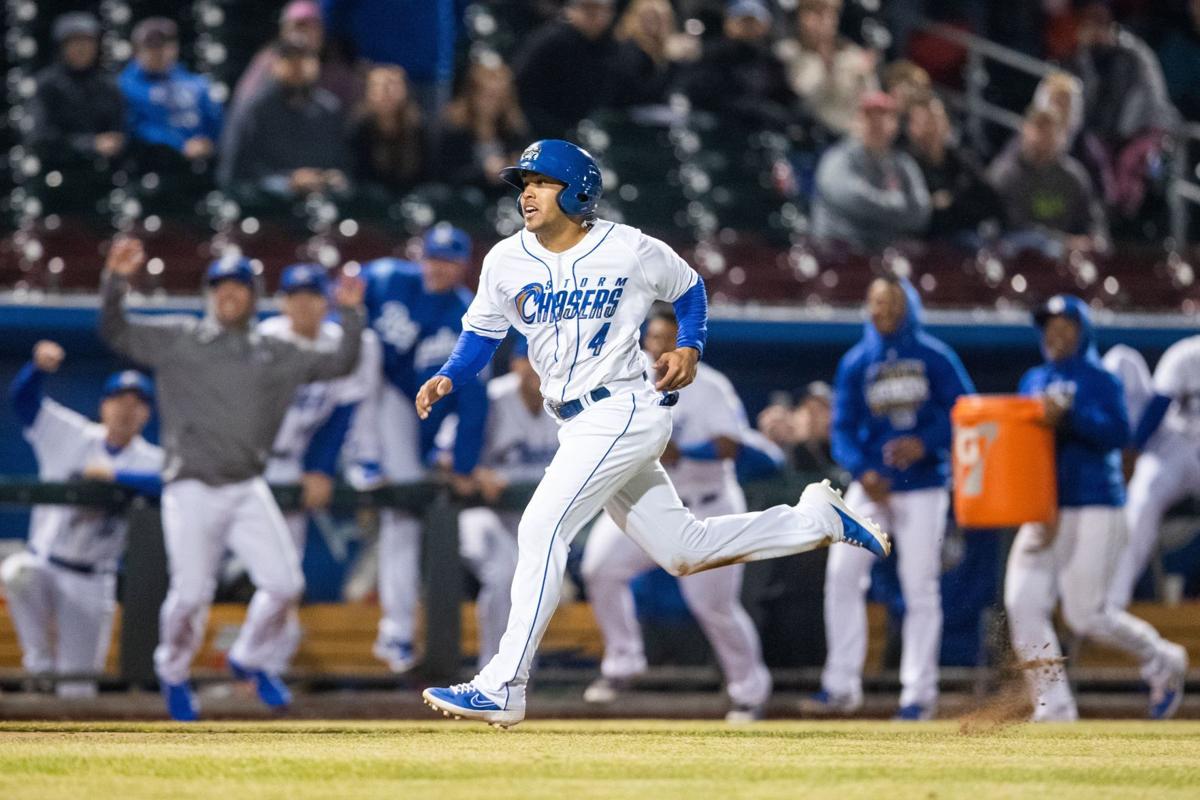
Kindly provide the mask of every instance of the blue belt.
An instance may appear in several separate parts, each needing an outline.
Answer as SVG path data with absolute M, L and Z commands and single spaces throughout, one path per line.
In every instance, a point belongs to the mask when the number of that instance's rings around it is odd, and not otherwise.
M 583 397 L 561 403 L 547 402 L 547 406 L 561 421 L 566 421 L 578 415 L 589 405 L 612 396 L 610 390 L 605 387 L 600 387 L 583 396 L 590 401 L 585 405 Z M 673 392 L 663 392 L 659 405 L 670 407 L 675 405 L 678 400 L 678 391 Z
M 95 565 L 64 559 L 51 554 L 45 557 L 47 562 L 53 565 L 79 574 L 92 575 L 102 573 Z M 32 547 L 28 547 L 29 552 L 38 555 L 37 551 Z

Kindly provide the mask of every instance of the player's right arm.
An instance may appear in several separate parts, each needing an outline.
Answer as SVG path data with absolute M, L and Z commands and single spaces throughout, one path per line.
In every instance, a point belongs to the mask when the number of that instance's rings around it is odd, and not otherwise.
M 65 351 L 55 342 L 44 340 L 35 344 L 32 360 L 22 368 L 9 386 L 10 403 L 23 428 L 24 436 L 32 447 L 41 470 L 49 469 L 55 474 L 65 454 L 72 453 L 91 423 L 82 415 L 43 396 L 43 383 L 45 375 L 57 372 L 65 358 Z
M 107 257 L 101 285 L 101 299 L 99 331 L 105 342 L 116 351 L 146 366 L 157 367 L 163 362 L 169 346 L 191 321 L 184 323 L 177 318 L 129 316 L 124 309 L 124 300 L 130 281 L 141 269 L 145 261 L 145 252 L 142 244 L 137 238 L 119 237 L 112 244 Z
M 23 427 L 29 429 L 34 425 L 41 410 L 43 402 L 43 381 L 45 375 L 56 372 L 65 358 L 65 351 L 54 341 L 42 340 L 35 345 L 32 359 L 18 373 L 10 385 L 9 394 L 11 405 Z
M 479 289 L 462 319 L 463 329 L 452 353 L 440 370 L 420 388 L 415 399 L 416 412 L 421 420 L 427 419 L 433 405 L 454 391 L 454 386 L 474 377 L 485 368 L 507 334 L 511 324 L 494 298 L 495 288 L 490 278 L 494 250 L 485 257 L 479 283 Z

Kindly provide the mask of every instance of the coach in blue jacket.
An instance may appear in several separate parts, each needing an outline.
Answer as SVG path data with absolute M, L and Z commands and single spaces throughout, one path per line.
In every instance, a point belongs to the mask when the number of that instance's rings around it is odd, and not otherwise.
M 1096 351 L 1088 308 L 1077 296 L 1057 295 L 1033 314 L 1040 332 L 1045 363 L 1028 371 L 1020 382 L 1020 394 L 1043 398 L 1046 425 L 1054 427 L 1059 514 L 1057 524 L 1028 523 L 1020 528 L 1009 556 L 1004 595 L 1015 652 L 1030 667 L 1025 670 L 1034 700 L 1034 721 L 1065 721 L 1077 719 L 1076 706 L 1062 667 L 1061 652 L 1051 617 L 1060 598 L 1064 620 L 1076 635 L 1090 637 L 1135 656 L 1150 687 L 1149 717 L 1159 719 L 1173 716 L 1181 701 L 1188 657 L 1181 646 L 1163 640 L 1149 624 L 1109 604 L 1106 594 L 1127 537 L 1122 509 L 1125 499 L 1119 451 L 1131 438 L 1121 381 L 1103 368 Z
M 891 531 L 897 548 L 899 577 L 906 608 L 902 632 L 901 695 L 897 719 L 922 720 L 933 717 L 938 697 L 938 661 L 942 624 L 940 593 L 941 551 L 949 503 L 950 410 L 959 395 L 975 391 L 957 355 L 948 346 L 923 331 L 919 296 L 907 280 L 881 276 L 869 286 L 866 305 L 869 318 L 861 341 L 842 358 L 837 372 L 832 437 L 833 458 L 855 478 L 845 499 Z M 828 653 L 820 691 L 810 700 L 809 711 L 841 715 L 856 710 L 862 703 L 861 678 L 867 642 L 865 597 L 873 559 L 830 550 L 825 585 L 825 621 Z

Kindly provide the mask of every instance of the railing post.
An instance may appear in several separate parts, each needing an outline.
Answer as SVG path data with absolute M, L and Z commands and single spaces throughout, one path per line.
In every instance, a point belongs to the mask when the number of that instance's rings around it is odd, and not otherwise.
M 452 499 L 449 491 L 441 491 L 427 509 L 423 521 L 423 542 L 422 553 L 425 594 L 425 645 L 423 671 L 425 679 L 437 682 L 456 680 L 461 666 L 461 599 L 463 579 L 458 540 L 458 520 L 460 504 Z
M 130 687 L 150 687 L 156 680 L 152 655 L 158 643 L 158 624 L 159 610 L 167 593 L 168 579 L 165 548 L 163 538 L 160 508 L 140 497 L 132 502 L 128 514 L 128 540 L 124 559 L 125 577 L 124 581 L 120 639 L 120 671 L 123 682 Z
M 968 45 L 966 80 L 966 104 L 968 116 L 967 127 L 973 145 L 977 152 L 988 152 L 983 118 L 985 101 L 984 92 L 988 79 L 983 54 L 972 45 Z

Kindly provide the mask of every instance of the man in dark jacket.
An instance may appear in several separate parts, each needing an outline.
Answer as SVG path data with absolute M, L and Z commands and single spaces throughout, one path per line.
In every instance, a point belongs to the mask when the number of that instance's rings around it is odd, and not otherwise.
M 614 15 L 613 0 L 568 0 L 562 20 L 548 23 L 533 34 L 514 59 L 514 70 L 520 103 L 529 121 L 532 134 L 538 138 L 560 138 L 595 109 L 605 104 L 610 94 L 611 66 L 615 45 L 610 30 Z
M 1097 354 L 1087 305 L 1077 297 L 1058 294 L 1033 315 L 1041 334 L 1045 363 L 1029 370 L 1020 381 L 1019 394 L 1040 398 L 1044 405 L 1044 424 L 1054 429 L 1058 516 L 1055 523 L 1028 523 L 1020 528 L 1009 555 L 1004 597 L 1015 653 L 1028 667 L 1024 670 L 1032 694 L 1035 721 L 1073 721 L 1078 717 L 1052 618 L 1055 607 L 1061 599 L 1063 620 L 1074 634 L 1126 652 L 1140 661 L 1142 677 L 1150 686 L 1149 716 L 1155 720 L 1173 717 L 1182 699 L 1188 659 L 1183 647 L 1165 640 L 1147 623 L 1112 605 L 1108 600 L 1109 588 L 1126 540 L 1121 450 L 1131 437 L 1121 380 L 1104 369 Z
M 89 164 L 97 159 L 109 159 L 119 154 L 125 146 L 122 96 L 112 75 L 97 64 L 99 24 L 93 15 L 83 12 L 71 12 L 60 16 L 54 22 L 53 37 L 59 48 L 59 59 L 36 75 L 37 88 L 29 107 L 32 120 L 27 142 L 47 169 Z
M 282 40 L 276 45 L 278 57 L 272 67 L 272 76 L 263 87 L 230 122 L 222 139 L 217 177 L 219 185 L 226 189 L 251 187 L 279 196 L 343 190 L 348 186 L 347 174 L 351 160 L 345 137 L 340 103 L 331 93 L 316 86 L 320 65 L 317 54 L 294 40 Z

